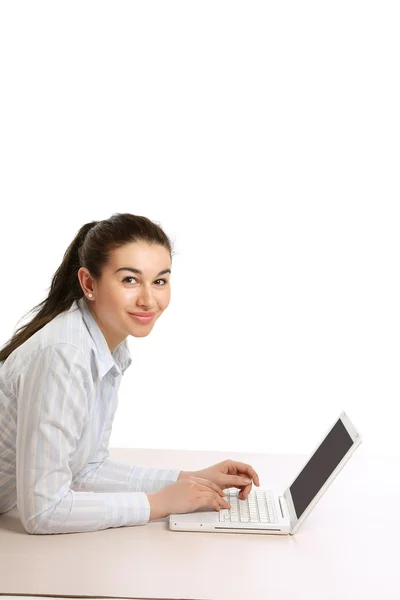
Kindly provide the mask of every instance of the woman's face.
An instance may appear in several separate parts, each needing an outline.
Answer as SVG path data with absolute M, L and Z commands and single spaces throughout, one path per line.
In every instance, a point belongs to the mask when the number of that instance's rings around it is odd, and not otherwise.
M 169 250 L 158 244 L 151 245 L 144 242 L 133 242 L 115 250 L 111 256 L 109 264 L 104 268 L 101 280 L 97 282 L 92 279 L 87 269 L 81 267 L 78 272 L 78 276 L 86 297 L 86 301 L 112 352 L 129 334 L 135 337 L 144 337 L 150 333 L 156 321 L 167 307 L 170 301 L 170 280 L 171 260 Z M 147 322 L 141 322 L 130 313 L 155 313 L 153 318 Z M 92 299 L 87 298 L 88 293 L 93 293 Z

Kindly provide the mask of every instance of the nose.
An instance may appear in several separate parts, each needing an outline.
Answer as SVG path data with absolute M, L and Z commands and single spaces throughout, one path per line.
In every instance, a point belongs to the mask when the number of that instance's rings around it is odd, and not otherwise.
M 153 306 L 152 293 L 151 288 L 144 286 L 143 288 L 142 286 L 140 293 L 138 297 L 138 302 L 142 305 L 144 305 L 150 308 Z

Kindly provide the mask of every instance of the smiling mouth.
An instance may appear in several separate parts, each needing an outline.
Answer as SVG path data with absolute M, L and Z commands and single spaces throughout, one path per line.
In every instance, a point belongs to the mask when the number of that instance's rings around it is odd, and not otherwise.
M 151 315 L 147 314 L 146 316 L 142 316 L 129 313 L 128 313 L 130 316 L 138 322 L 143 324 L 146 323 L 154 322 L 156 314 L 155 313 Z

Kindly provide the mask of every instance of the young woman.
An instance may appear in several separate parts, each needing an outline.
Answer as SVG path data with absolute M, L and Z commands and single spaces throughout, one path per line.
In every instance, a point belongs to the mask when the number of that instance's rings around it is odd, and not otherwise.
M 126 213 L 115 213 L 110 219 L 84 224 L 65 252 L 62 263 L 54 275 L 47 299 L 34 308 L 41 308 L 30 322 L 17 330 L 0 352 L 0 514 L 17 506 L 24 529 L 30 534 L 49 534 L 92 531 L 114 527 L 138 525 L 176 513 L 191 512 L 202 507 L 227 508 L 223 488 L 239 487 L 242 499 L 249 494 L 253 482 L 259 486 L 258 476 L 249 465 L 227 460 L 199 471 L 183 471 L 122 464 L 109 459 L 108 445 L 118 400 L 118 391 L 122 376 L 132 361 L 127 343 L 127 336 L 143 337 L 148 335 L 170 302 L 170 280 L 172 260 L 171 243 L 162 229 L 147 218 Z

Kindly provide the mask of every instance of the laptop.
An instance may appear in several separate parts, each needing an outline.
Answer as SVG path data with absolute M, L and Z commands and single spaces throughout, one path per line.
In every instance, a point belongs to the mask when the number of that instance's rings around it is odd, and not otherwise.
M 176 531 L 197 531 L 223 533 L 242 533 L 294 535 L 362 441 L 360 435 L 346 413 L 342 412 L 296 477 L 282 494 L 273 489 L 261 489 L 253 487 L 248 497 L 242 501 L 238 496 L 240 490 L 233 488 L 225 489 L 225 497 L 231 508 L 217 511 L 213 508 L 202 509 L 189 513 L 169 515 L 169 529 Z

